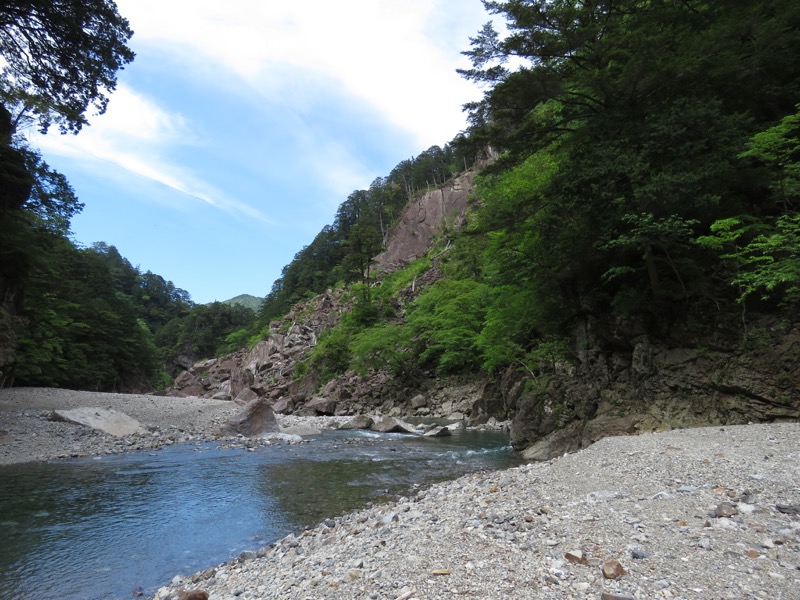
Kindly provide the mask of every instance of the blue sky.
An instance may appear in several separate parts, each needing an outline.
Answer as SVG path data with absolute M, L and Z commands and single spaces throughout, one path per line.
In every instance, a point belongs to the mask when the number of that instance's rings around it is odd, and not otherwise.
M 482 92 L 454 72 L 469 63 L 460 54 L 488 17 L 479 0 L 310 0 L 295 2 L 271 0 L 117 0 L 119 12 L 131 22 L 136 60 L 121 72 L 106 115 L 89 117 L 91 125 L 76 136 L 28 132 L 33 145 L 40 148 L 47 163 L 66 175 L 86 208 L 71 223 L 75 241 L 86 246 L 100 240 L 114 245 L 134 266 L 157 273 L 187 291 L 197 303 L 228 299 L 240 293 L 266 296 L 282 267 L 334 217 L 337 206 L 354 190 L 367 188 L 376 177 L 387 175 L 396 164 L 436 144 L 441 146 L 466 127 L 461 105 L 479 98 Z

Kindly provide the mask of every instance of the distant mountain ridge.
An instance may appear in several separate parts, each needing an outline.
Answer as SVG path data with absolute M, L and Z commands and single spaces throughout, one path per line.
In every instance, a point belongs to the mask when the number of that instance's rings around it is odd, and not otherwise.
M 249 308 L 256 312 L 258 312 L 265 299 L 248 294 L 241 294 L 233 298 L 223 301 L 222 304 L 231 305 L 229 306 L 240 305 Z

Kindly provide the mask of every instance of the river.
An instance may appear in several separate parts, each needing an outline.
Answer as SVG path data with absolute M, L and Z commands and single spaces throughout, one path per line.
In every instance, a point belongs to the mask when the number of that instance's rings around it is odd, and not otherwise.
M 0 468 L 0 597 L 9 600 L 88 600 L 148 596 L 178 573 L 189 574 L 232 559 L 242 551 L 265 546 L 287 534 L 373 502 L 379 502 L 411 491 L 416 487 L 471 472 L 509 467 L 519 462 L 504 433 L 466 430 L 448 438 L 426 438 L 405 435 L 330 431 L 299 445 L 278 444 L 249 451 L 242 449 L 220 449 L 216 443 L 170 446 L 159 451 L 47 463 L 17 465 Z

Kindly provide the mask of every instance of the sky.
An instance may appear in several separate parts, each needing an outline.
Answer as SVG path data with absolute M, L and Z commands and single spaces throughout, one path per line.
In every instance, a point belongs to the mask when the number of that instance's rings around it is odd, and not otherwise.
M 39 148 L 48 164 L 65 175 L 86 207 L 72 222 L 73 239 L 84 247 L 100 241 L 113 245 L 140 271 L 153 271 L 188 292 L 197 304 L 225 300 L 244 293 L 265 297 L 284 267 L 326 224 L 332 224 L 337 208 L 353 190 L 364 189 L 399 163 L 435 145 L 445 145 L 467 126 L 462 104 L 480 98 L 483 91 L 454 72 L 470 65 L 462 53 L 488 17 L 480 0 L 228 0 L 117 0 L 117 7 L 135 32 L 130 44 L 137 56 L 120 74 L 105 115 L 89 114 L 90 125 L 76 135 L 60 135 L 55 127 L 45 136 L 30 131 L 31 145 Z

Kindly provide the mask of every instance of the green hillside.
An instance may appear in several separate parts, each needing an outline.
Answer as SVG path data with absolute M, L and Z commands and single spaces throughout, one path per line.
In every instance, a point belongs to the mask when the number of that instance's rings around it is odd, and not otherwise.
M 257 313 L 264 301 L 264 298 L 256 297 L 249 294 L 241 294 L 233 298 L 224 301 L 221 303 L 230 306 L 241 306 L 250 309 Z

